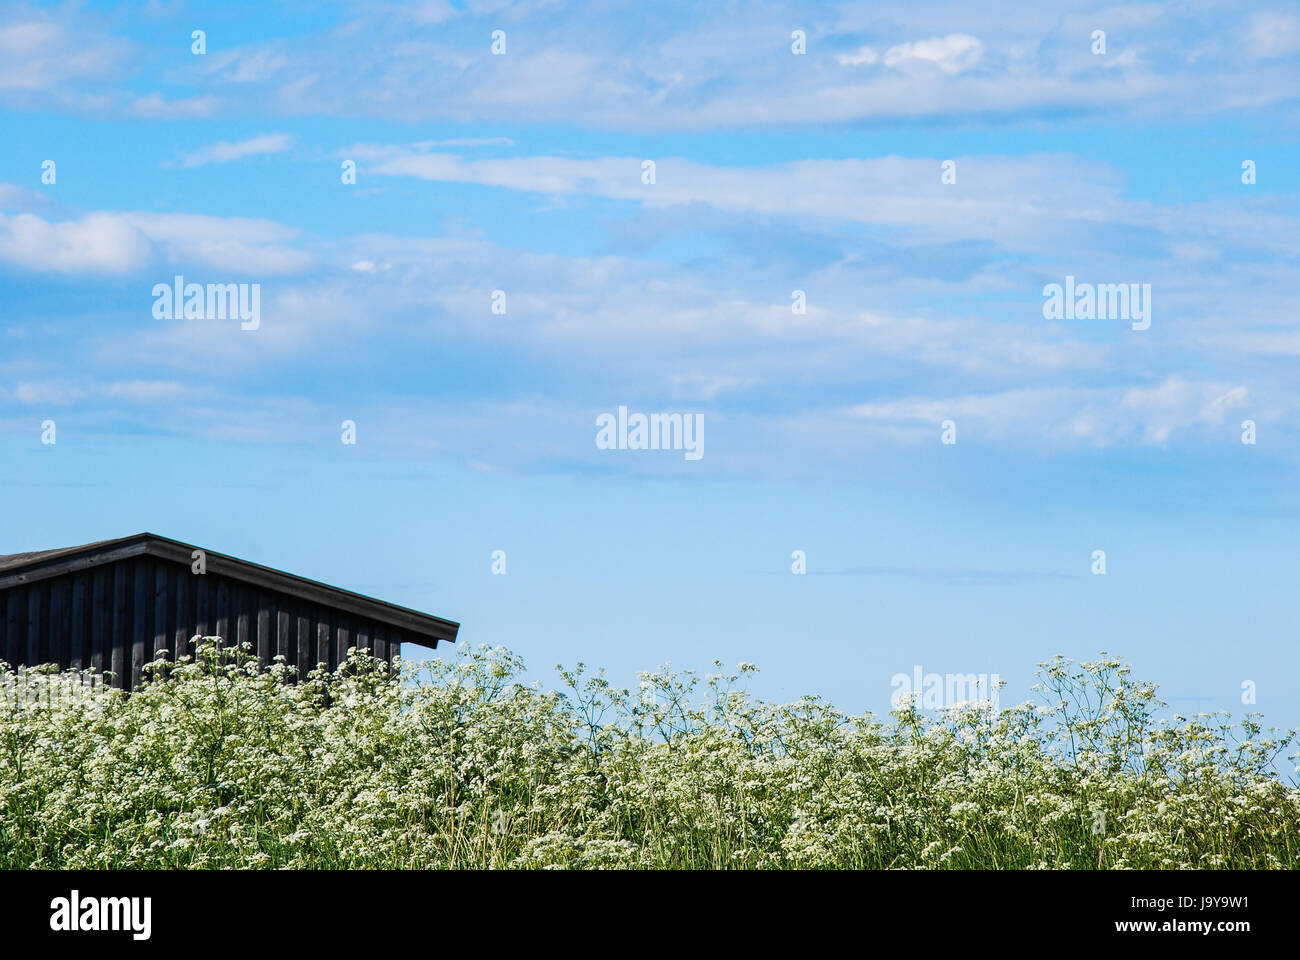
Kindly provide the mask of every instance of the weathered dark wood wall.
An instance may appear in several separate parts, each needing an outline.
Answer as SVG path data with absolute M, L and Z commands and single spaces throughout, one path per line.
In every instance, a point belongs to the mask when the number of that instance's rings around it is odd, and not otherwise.
M 57 663 L 60 667 L 113 672 L 112 685 L 132 689 L 140 683 L 142 667 L 162 648 L 173 657 L 194 653 L 191 637 L 217 635 L 230 642 L 250 642 L 264 666 L 280 654 L 303 675 L 321 662 L 333 669 L 345 658 L 348 647 L 368 648 L 374 656 L 391 661 L 404 637 L 397 628 L 214 573 L 196 575 L 185 565 L 143 555 L 0 590 L 0 658 L 12 665 Z

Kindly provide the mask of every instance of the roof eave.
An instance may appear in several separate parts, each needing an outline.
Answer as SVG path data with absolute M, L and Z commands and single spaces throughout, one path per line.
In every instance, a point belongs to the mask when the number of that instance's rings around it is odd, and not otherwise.
M 441 640 L 455 642 L 459 628 L 459 623 L 284 572 L 150 533 L 144 533 L 54 554 L 7 573 L 0 573 L 0 590 L 41 581 L 50 577 L 87 570 L 102 564 L 143 555 L 148 555 L 191 566 L 194 551 L 203 549 L 207 571 L 296 596 L 398 628 L 402 631 L 404 641 L 432 648 Z

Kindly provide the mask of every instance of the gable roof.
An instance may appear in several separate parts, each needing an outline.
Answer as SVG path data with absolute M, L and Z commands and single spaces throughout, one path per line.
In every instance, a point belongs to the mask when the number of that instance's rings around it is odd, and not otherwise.
M 209 572 L 305 599 L 398 628 L 404 632 L 403 640 L 434 648 L 439 640 L 455 641 L 459 623 L 275 569 L 146 532 L 119 539 L 99 541 L 79 546 L 0 556 L 0 590 L 137 556 L 151 556 L 191 566 L 193 551 L 203 549 Z

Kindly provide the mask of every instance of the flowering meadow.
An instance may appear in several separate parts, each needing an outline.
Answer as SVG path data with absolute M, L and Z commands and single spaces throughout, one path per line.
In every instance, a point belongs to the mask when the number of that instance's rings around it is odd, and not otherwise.
M 847 716 L 817 697 L 774 706 L 743 692 L 749 665 L 711 677 L 655 671 L 630 692 L 580 668 L 562 671 L 559 692 L 521 683 L 522 662 L 503 649 L 481 649 L 401 671 L 403 682 L 392 683 L 388 665 L 356 652 L 336 675 L 318 672 L 296 684 L 283 664 L 263 670 L 247 651 L 220 647 L 208 637 L 195 660 L 152 665 L 153 681 L 132 695 L 92 686 L 84 674 L 0 670 L 0 868 L 1290 868 L 1300 856 L 1300 790 L 1275 774 L 1293 734 L 1265 732 L 1252 717 L 1236 725 L 1222 715 L 1166 716 L 1153 686 L 1133 680 L 1125 663 L 1109 657 L 1077 665 L 1059 658 L 1039 666 L 1039 700 L 996 711 L 978 704 L 934 714 L 906 706 L 885 718 Z

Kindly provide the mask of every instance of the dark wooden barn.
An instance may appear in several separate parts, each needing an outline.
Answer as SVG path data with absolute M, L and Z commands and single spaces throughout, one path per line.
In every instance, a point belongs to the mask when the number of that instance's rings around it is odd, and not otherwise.
M 143 666 L 161 649 L 172 658 L 193 652 L 192 637 L 212 635 L 253 646 L 263 665 L 280 655 L 304 674 L 321 662 L 334 669 L 351 647 L 368 648 L 375 656 L 392 661 L 402 642 L 434 648 L 440 640 L 454 641 L 460 624 L 146 532 L 125 538 L 42 552 L 0 555 L 0 658 L 15 667 L 56 663 L 59 667 L 113 672 L 112 685 L 129 689 L 139 685 Z

